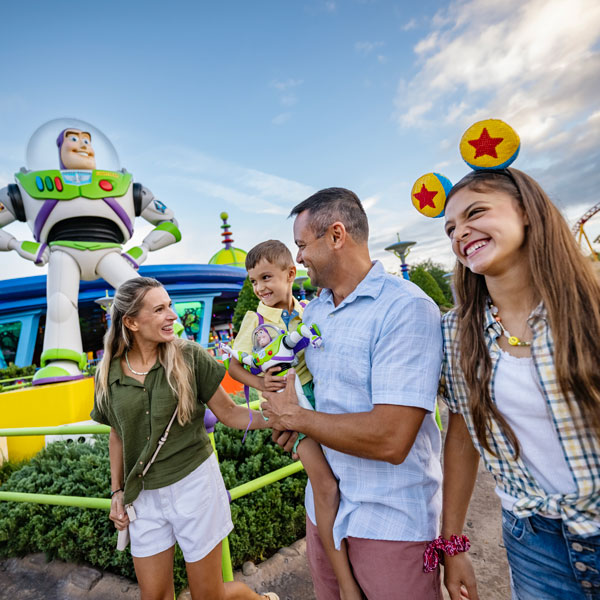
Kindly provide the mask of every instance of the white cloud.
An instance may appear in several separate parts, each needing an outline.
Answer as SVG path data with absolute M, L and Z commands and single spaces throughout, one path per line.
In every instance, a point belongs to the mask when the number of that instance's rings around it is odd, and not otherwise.
M 283 81 L 275 80 L 270 83 L 270 86 L 276 89 L 279 93 L 279 100 L 282 105 L 288 107 L 294 106 L 299 101 L 294 91 L 294 90 L 303 84 L 303 80 L 290 78 Z M 272 123 L 276 125 L 281 125 L 287 121 L 288 121 L 291 116 L 291 112 L 285 112 L 278 115 L 272 119 Z
M 283 112 L 285 113 L 281 113 L 272 119 L 272 124 L 277 125 L 281 125 L 288 121 L 291 117 L 291 113 L 289 112 Z
M 354 44 L 355 51 L 360 54 L 364 56 L 368 55 L 376 49 L 382 47 L 385 43 L 381 41 L 372 42 L 368 41 L 359 41 Z
M 270 85 L 279 91 L 282 92 L 289 90 L 289 89 L 297 87 L 303 84 L 303 80 L 290 78 L 284 81 L 280 81 L 276 80 L 272 81 Z
M 598 113 L 598 98 L 600 94 L 600 3 L 594 0 L 506 0 L 501 3 L 484 0 L 454 1 L 432 19 L 432 29 L 414 47 L 417 71 L 410 81 L 400 81 L 397 88 L 395 120 L 403 128 L 435 126 L 446 139 L 450 128 L 453 132 L 450 147 L 455 148 L 456 141 L 466 126 L 480 118 L 499 117 L 513 125 L 521 137 L 523 154 L 527 157 L 528 171 L 544 175 L 543 185 L 550 191 L 573 194 L 573 184 L 581 190 L 583 169 L 590 171 L 585 182 L 589 190 L 597 190 L 600 183 L 600 151 L 597 144 L 599 129 L 593 116 Z M 556 187 L 548 189 L 549 180 Z M 594 192 L 587 191 L 590 200 Z
M 415 18 L 411 18 L 408 22 L 403 25 L 401 29 L 404 31 L 408 31 L 413 29 L 417 27 L 417 22 Z

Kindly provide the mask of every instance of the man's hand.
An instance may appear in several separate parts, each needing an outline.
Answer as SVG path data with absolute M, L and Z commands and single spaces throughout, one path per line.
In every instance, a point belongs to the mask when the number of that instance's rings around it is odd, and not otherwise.
M 473 566 L 467 553 L 460 553 L 453 556 L 444 555 L 444 584 L 449 593 L 451 600 L 479 600 L 476 581 Z
M 120 491 L 113 495 L 111 502 L 111 507 L 109 515 L 109 519 L 113 521 L 117 530 L 124 530 L 129 524 L 129 518 L 123 504 L 123 492 Z
M 265 391 L 263 394 L 267 401 L 262 404 L 262 410 L 264 414 L 268 419 L 271 427 L 282 430 L 293 429 L 292 421 L 294 416 L 300 409 L 298 405 L 298 400 L 295 389 L 295 373 L 292 368 L 287 373 L 285 389 L 281 392 L 273 392 Z
M 273 429 L 272 432 L 272 440 L 281 447 L 287 452 L 291 452 L 298 437 L 298 433 L 293 431 L 284 431 Z M 296 454 L 291 458 L 297 458 Z
M 286 380 L 287 376 L 278 376 L 275 374 L 281 371 L 281 366 L 275 366 L 266 371 L 264 375 L 261 379 L 262 383 L 261 391 L 276 392 L 285 388 L 286 386 Z

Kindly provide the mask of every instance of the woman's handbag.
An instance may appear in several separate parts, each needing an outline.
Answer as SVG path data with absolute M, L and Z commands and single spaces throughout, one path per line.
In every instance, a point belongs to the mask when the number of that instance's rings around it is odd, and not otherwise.
M 170 429 L 173 424 L 178 412 L 178 408 L 176 408 L 165 430 L 159 439 L 156 450 L 150 460 L 145 466 L 142 472 L 142 476 L 145 476 L 147 472 L 155 460 L 160 450 L 166 441 L 168 437 Z M 124 551 L 129 543 L 130 539 L 128 527 L 124 528 L 126 529 L 119 530 L 116 549 L 120 551 Z M 125 509 L 131 522 L 135 520 L 136 516 L 133 504 L 127 504 Z

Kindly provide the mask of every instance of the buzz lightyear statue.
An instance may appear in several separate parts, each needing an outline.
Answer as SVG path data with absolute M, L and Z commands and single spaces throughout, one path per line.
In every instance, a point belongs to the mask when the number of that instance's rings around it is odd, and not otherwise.
M 161 249 L 180 240 L 181 235 L 172 212 L 145 187 L 132 181 L 132 175 L 125 170 L 98 170 L 91 131 L 98 131 L 84 122 L 72 120 L 62 123 L 62 130 L 54 129 L 59 158 L 59 169 L 33 170 L 22 169 L 15 176 L 16 182 L 0 190 L 0 251 L 14 251 L 39 266 L 48 265 L 47 288 L 47 312 L 41 364 L 33 379 L 34 385 L 80 379 L 87 360 L 83 352 L 78 312 L 79 281 L 102 278 L 115 288 L 128 279 L 138 276 L 137 269 L 146 259 L 149 252 Z M 140 216 L 155 226 L 140 245 L 123 252 L 122 245 L 132 237 L 135 216 Z M 14 221 L 27 222 L 36 241 L 19 241 L 2 228 Z

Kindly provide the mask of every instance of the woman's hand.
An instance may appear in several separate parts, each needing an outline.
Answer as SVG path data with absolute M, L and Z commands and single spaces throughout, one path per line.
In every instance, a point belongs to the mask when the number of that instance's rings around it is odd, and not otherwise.
M 109 515 L 109 519 L 113 521 L 117 530 L 124 530 L 129 524 L 129 518 L 126 512 L 123 502 L 123 491 L 119 491 L 112 496 L 111 503 L 111 507 Z
M 476 581 L 473 566 L 467 553 L 460 553 L 453 556 L 444 555 L 444 584 L 449 593 L 451 600 L 479 600 Z
M 286 387 L 286 381 L 287 375 L 281 376 L 274 375 L 282 370 L 280 366 L 275 366 L 266 371 L 264 375 L 261 379 L 262 383 L 262 387 L 261 392 L 278 392 Z

